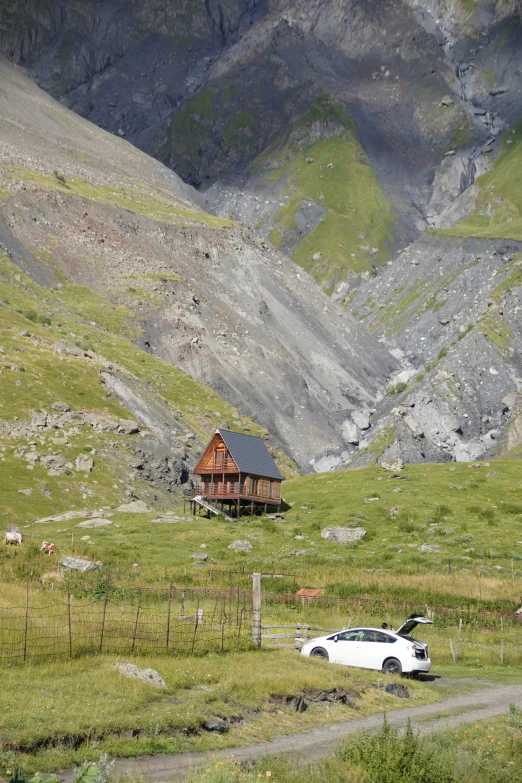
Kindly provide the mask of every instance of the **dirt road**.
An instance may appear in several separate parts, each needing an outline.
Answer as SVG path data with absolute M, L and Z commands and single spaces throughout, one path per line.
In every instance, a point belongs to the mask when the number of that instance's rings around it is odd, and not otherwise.
M 319 759 L 329 754 L 340 740 L 362 729 L 377 729 L 382 725 L 383 713 L 378 713 L 371 716 L 330 724 L 298 734 L 284 737 L 269 742 L 206 753 L 189 753 L 116 760 L 114 773 L 140 775 L 156 783 L 180 779 L 192 767 L 197 767 L 206 763 L 210 757 L 233 757 L 239 761 L 250 761 L 269 755 L 291 753 L 307 760 Z M 478 689 L 464 694 L 460 694 L 432 704 L 415 707 L 408 707 L 387 713 L 387 719 L 392 726 L 403 727 L 410 718 L 415 730 L 423 734 L 506 713 L 511 702 L 522 708 L 522 685 L 501 685 L 483 682 L 474 682 Z M 74 779 L 74 773 L 69 771 L 57 773 L 68 783 Z M 458 681 L 470 684 L 469 680 Z

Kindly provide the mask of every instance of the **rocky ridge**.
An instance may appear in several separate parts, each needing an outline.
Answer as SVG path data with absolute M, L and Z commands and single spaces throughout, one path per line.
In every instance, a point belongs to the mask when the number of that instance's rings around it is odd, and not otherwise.
M 355 276 L 378 267 L 429 225 L 439 224 L 440 216 L 488 165 L 488 155 L 495 155 L 497 134 L 522 118 L 520 89 L 521 37 L 519 0 L 469 3 L 462 0 L 386 0 L 380 3 L 280 0 L 214 0 L 210 2 L 177 0 L 167 8 L 158 0 L 145 4 L 131 3 L 122 21 L 117 0 L 103 4 L 54 1 L 45 10 L 32 0 L 19 12 L 14 2 L 5 3 L 0 47 L 11 58 L 31 68 L 42 86 L 80 114 L 160 158 L 190 183 L 207 190 L 208 205 L 217 213 L 240 220 L 275 240 L 330 291 L 351 271 Z M 360 241 L 327 245 L 319 224 L 344 218 L 345 233 L 351 233 L 350 194 L 331 200 L 322 191 L 324 170 L 296 183 L 294 162 L 330 154 L 338 104 L 353 119 L 359 155 L 366 156 L 377 181 L 371 187 L 381 193 L 374 203 L 368 193 Z M 286 148 L 287 161 L 274 161 L 272 149 L 295 137 L 313 106 L 326 98 L 330 108 L 326 119 L 309 123 L 309 132 Z M 354 164 L 348 174 L 357 185 L 362 174 Z M 393 215 L 382 220 L 387 200 Z
M 4 132 L 0 147 L 0 185 L 5 195 L 0 206 L 0 249 L 24 271 L 62 297 L 63 279 L 103 295 L 120 319 L 110 325 L 128 334 L 146 351 L 180 368 L 211 387 L 246 415 L 255 415 L 302 468 L 325 448 L 343 448 L 342 425 L 352 411 L 374 405 L 397 366 L 396 360 L 341 307 L 324 296 L 312 279 L 249 229 L 209 216 L 188 200 L 188 192 L 176 176 L 138 151 L 63 109 L 4 61 L 0 65 L 3 88 L 0 101 Z M 101 316 L 91 309 L 93 324 Z

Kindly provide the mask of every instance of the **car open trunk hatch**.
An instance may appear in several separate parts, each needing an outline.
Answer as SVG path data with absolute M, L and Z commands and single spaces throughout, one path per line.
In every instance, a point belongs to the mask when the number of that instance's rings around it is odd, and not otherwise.
M 412 615 L 402 624 L 396 632 L 397 635 L 404 636 L 409 636 L 416 626 L 420 624 L 433 624 L 432 621 L 420 615 Z

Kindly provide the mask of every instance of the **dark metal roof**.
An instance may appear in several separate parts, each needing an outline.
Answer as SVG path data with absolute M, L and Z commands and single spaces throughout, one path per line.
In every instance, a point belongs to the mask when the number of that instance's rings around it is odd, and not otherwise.
M 238 468 L 240 472 L 260 477 L 280 480 L 284 478 L 280 472 L 273 458 L 270 454 L 262 438 L 227 430 L 219 429 L 218 431 Z

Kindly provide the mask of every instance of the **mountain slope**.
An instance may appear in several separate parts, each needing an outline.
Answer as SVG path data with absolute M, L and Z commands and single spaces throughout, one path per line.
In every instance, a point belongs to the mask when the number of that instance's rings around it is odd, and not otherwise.
M 0 110 L 2 134 L 0 149 L 0 244 L 6 254 L 36 281 L 54 288 L 66 280 L 105 296 L 115 308 L 126 307 L 132 339 L 139 345 L 213 388 L 245 414 L 257 416 L 302 468 L 324 449 L 345 447 L 341 428 L 352 412 L 375 405 L 396 366 L 396 360 L 345 312 L 322 294 L 312 279 L 248 229 L 205 213 L 188 197 L 191 193 L 172 172 L 126 143 L 68 112 L 28 81 L 19 70 L 3 61 L 0 65 Z M 82 305 L 95 323 L 98 314 L 86 295 Z
M 207 190 L 211 209 L 243 221 L 279 242 L 330 291 L 340 283 L 340 296 L 433 223 L 489 164 L 480 149 L 504 129 L 522 119 L 520 72 L 522 65 L 520 10 L 517 0 L 486 2 L 463 0 L 386 0 L 377 4 L 364 1 L 228 0 L 127 3 L 123 14 L 120 0 L 41 4 L 32 0 L 22 6 L 9 0 L 0 12 L 0 48 L 13 59 L 31 67 L 45 88 L 79 113 L 160 158 L 191 183 Z M 320 172 L 310 172 L 313 187 L 303 189 L 300 177 L 291 177 L 307 144 L 286 145 L 287 170 L 279 176 L 273 166 L 260 176 L 267 153 L 287 139 L 325 96 L 328 103 L 339 104 L 355 124 L 362 159 L 371 165 L 375 196 L 368 200 L 359 243 L 326 242 L 327 225 L 352 214 L 349 194 L 341 192 L 333 204 L 321 190 Z M 332 122 L 314 123 L 309 145 L 330 153 Z M 357 190 L 358 170 L 349 168 L 345 174 Z M 342 152 L 332 161 L 339 171 Z M 454 160 L 443 157 L 456 152 Z

